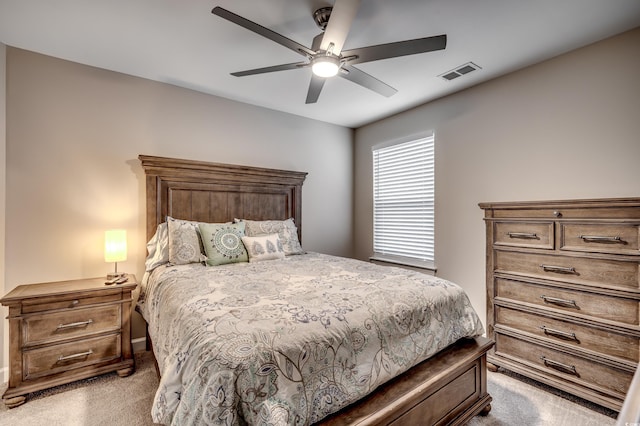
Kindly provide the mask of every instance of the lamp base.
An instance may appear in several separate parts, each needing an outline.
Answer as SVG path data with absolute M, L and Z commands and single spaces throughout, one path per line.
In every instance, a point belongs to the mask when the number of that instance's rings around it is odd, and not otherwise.
M 112 280 L 123 276 L 127 274 L 123 272 L 113 272 L 107 274 L 107 280 Z

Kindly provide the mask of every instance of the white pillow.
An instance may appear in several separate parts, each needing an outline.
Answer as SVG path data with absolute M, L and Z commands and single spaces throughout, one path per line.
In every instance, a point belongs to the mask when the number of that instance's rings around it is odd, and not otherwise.
M 285 257 L 285 252 L 281 241 L 277 233 L 253 237 L 247 236 L 242 236 L 242 241 L 246 249 L 249 256 L 249 262 L 256 262 L 270 260 L 281 259 Z
M 233 219 L 236 223 L 242 221 L 246 223 L 245 234 L 248 236 L 259 236 L 277 233 L 281 241 L 286 255 L 304 254 L 305 253 L 301 246 L 298 238 L 297 229 L 292 218 L 285 220 L 271 220 L 257 221 L 241 219 Z
M 154 270 L 157 267 L 169 262 L 169 246 L 168 227 L 166 221 L 158 225 L 156 232 L 149 242 L 147 244 L 148 255 L 145 262 L 145 271 L 149 272 Z

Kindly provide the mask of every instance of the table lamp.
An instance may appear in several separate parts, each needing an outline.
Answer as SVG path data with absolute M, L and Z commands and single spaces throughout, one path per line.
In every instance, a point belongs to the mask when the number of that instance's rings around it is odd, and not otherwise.
M 106 278 L 110 280 L 124 275 L 124 273 L 118 273 L 117 268 L 117 262 L 127 260 L 127 251 L 126 230 L 107 230 L 105 233 L 105 249 L 104 254 L 105 262 L 115 262 L 115 268 L 114 272 L 108 274 Z

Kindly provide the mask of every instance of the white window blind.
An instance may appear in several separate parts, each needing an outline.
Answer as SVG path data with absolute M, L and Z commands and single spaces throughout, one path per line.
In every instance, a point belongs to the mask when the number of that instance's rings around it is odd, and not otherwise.
M 374 225 L 374 258 L 411 264 L 417 263 L 429 267 L 434 267 L 434 137 L 430 136 L 408 142 L 373 149 Z

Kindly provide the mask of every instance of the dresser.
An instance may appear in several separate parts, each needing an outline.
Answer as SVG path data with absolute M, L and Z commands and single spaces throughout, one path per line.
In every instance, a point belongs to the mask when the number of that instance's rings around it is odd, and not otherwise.
M 619 199 L 480 203 L 486 225 L 486 240 L 487 336 L 495 341 L 495 346 L 486 358 L 495 367 L 503 367 L 619 412 L 639 361 L 640 343 L 640 198 Z
M 105 277 L 100 278 L 22 285 L 9 292 L 0 302 L 9 308 L 9 384 L 2 398 L 7 407 L 12 408 L 24 403 L 28 393 L 113 371 L 124 377 L 134 372 L 134 361 L 131 343 L 130 320 L 132 304 L 132 292 L 137 286 L 136 277 L 128 274 L 128 279 L 124 284 L 105 285 Z

